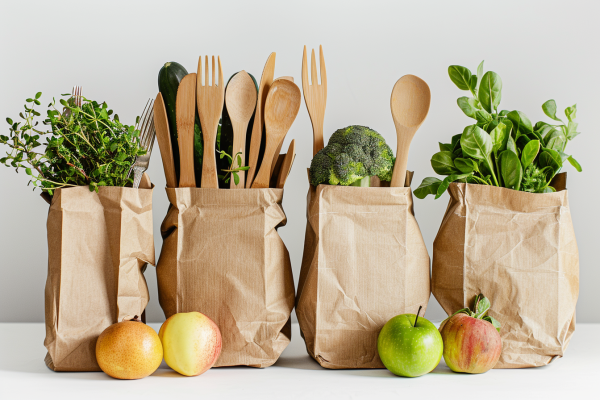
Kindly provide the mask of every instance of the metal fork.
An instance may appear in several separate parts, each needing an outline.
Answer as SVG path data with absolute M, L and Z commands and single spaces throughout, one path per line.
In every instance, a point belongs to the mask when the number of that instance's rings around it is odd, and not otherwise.
M 70 99 L 71 105 L 74 106 L 81 108 L 82 104 L 82 97 L 81 93 L 82 89 L 80 86 L 74 86 L 72 90 L 72 95 Z M 66 117 L 70 116 L 71 110 L 65 107 L 63 109 L 63 113 Z
M 143 174 L 148 168 L 153 146 L 155 141 L 156 132 L 154 122 L 154 113 L 153 100 L 149 99 L 141 116 L 136 127 L 141 132 L 139 142 L 140 146 L 147 152 L 143 155 L 138 155 L 135 160 L 135 161 L 130 170 L 134 172 L 134 179 L 133 188 L 139 188 L 140 182 Z
M 323 53 L 322 46 L 319 47 L 320 51 L 320 68 L 321 84 L 318 83 L 315 52 L 312 48 L 311 61 L 311 76 L 312 84 L 309 83 L 307 61 L 306 45 L 304 47 L 302 66 L 302 85 L 305 102 L 310 116 L 313 128 L 313 156 L 324 147 L 323 132 L 323 125 L 327 96 L 327 83 L 325 63 Z

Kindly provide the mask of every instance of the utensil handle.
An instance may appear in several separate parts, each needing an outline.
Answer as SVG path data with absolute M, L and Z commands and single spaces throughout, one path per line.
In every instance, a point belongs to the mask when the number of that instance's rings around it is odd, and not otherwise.
M 316 122 L 312 122 L 313 130 L 313 157 L 322 149 L 324 148 L 323 129 L 323 121 L 314 121 Z
M 143 175 L 143 174 L 145 171 L 145 169 L 141 167 L 133 167 L 134 177 L 133 188 L 138 189 Z
M 399 136 L 395 163 L 391 182 L 389 187 L 404 187 L 405 183 L 407 164 L 410 147 L 410 139 L 403 139 Z M 408 135 L 403 135 L 404 138 Z
M 245 166 L 246 138 L 248 122 L 238 122 L 231 120 L 234 135 L 232 151 L 232 155 L 233 159 L 231 167 L 233 169 Z M 237 173 L 239 177 L 239 183 L 236 185 L 232 175 L 231 177 L 230 182 L 230 189 L 243 189 L 245 186 L 245 171 L 239 171 Z M 242 161 L 241 166 L 238 162 L 238 157 L 235 155 L 239 152 L 241 152 L 240 156 Z
M 208 139 L 205 135 L 204 139 L 203 160 L 202 164 L 201 187 L 204 188 L 219 188 L 215 152 L 215 142 L 207 140 Z

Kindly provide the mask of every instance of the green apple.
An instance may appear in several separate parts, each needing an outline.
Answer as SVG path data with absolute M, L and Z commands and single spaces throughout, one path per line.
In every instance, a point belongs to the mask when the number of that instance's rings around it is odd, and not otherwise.
M 439 363 L 443 354 L 443 340 L 437 328 L 431 322 L 424 318 L 418 318 L 413 314 L 403 314 L 390 319 L 381 330 L 378 337 L 378 352 L 381 359 L 386 368 L 396 375 L 408 377 L 416 377 L 431 372 Z

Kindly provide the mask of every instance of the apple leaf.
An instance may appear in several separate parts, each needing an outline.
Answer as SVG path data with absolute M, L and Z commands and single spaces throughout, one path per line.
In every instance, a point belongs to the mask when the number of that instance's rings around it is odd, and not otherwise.
M 481 294 L 475 297 L 475 313 L 474 317 L 480 319 L 484 318 L 483 317 L 491 307 L 490 301 L 485 297 Z
M 501 325 L 500 322 L 499 322 L 492 317 L 490 316 L 486 316 L 482 319 L 489 322 L 496 328 L 499 333 L 501 329 Z

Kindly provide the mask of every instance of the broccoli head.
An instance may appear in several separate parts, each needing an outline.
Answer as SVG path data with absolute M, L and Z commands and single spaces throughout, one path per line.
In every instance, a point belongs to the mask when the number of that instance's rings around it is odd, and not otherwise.
M 349 126 L 333 133 L 327 145 L 314 156 L 310 168 L 310 183 L 315 186 L 324 183 L 347 186 L 352 184 L 366 177 L 377 176 L 383 181 L 391 181 L 393 167 L 395 160 L 391 149 L 380 134 L 370 128 L 361 126 Z

